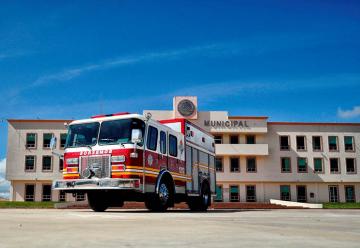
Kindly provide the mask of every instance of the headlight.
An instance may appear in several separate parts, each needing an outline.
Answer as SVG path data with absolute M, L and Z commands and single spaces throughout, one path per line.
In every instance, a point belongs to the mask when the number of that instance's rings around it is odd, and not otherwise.
M 111 161 L 114 162 L 122 162 L 120 163 L 125 162 L 125 156 L 123 155 L 119 155 L 121 156 L 112 156 Z
M 79 159 L 77 158 L 70 158 L 66 159 L 66 164 L 78 164 Z

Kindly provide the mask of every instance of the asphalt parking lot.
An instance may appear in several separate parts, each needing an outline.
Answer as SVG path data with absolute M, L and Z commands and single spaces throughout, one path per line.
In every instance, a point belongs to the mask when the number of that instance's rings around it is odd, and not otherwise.
M 0 209 L 0 248 L 15 247 L 120 247 L 254 247 L 360 247 L 360 210 L 233 210 L 211 210 L 206 213 L 196 213 L 185 211 L 171 211 L 164 213 L 152 213 L 142 210 L 112 210 L 102 213 L 96 213 L 89 210 L 60 210 L 50 209 L 46 210 L 14 209 Z

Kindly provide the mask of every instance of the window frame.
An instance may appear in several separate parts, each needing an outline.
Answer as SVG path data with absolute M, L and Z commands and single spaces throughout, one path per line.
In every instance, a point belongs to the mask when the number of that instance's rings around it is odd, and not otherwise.
M 304 203 L 308 202 L 308 194 L 307 196 L 308 190 L 307 185 L 303 184 L 298 184 L 300 185 L 296 185 L 296 201 L 300 202 L 304 202 Z M 299 201 L 299 188 L 302 187 L 305 189 L 305 200 L 303 201 Z
M 246 157 L 246 172 L 249 173 L 257 173 L 257 161 L 256 157 Z M 248 162 L 251 158 L 252 159 L 255 161 L 255 169 L 254 171 L 250 171 L 249 169 Z
M 43 155 L 42 158 L 42 165 L 41 169 L 42 167 L 42 172 L 53 172 L 53 156 L 49 155 Z M 46 157 L 50 157 L 50 170 L 44 170 L 44 158 Z
M 215 171 L 218 172 L 224 172 L 224 157 L 216 157 L 215 155 Z M 217 159 L 221 160 L 221 166 L 222 164 L 221 169 L 222 170 L 217 170 Z
M 161 154 L 166 155 L 167 153 L 167 135 L 165 131 L 161 130 L 160 131 L 160 152 Z M 165 143 L 163 146 L 162 144 L 163 138 L 165 138 Z
M 240 202 L 240 186 L 237 184 L 231 184 L 233 185 L 229 185 L 229 202 Z M 237 195 L 237 199 L 234 199 L 233 201 L 232 196 L 231 187 L 237 187 L 238 191 Z
M 36 169 L 37 159 L 36 155 L 25 155 L 24 171 L 27 172 L 36 172 Z M 34 162 L 33 169 L 31 170 L 26 169 L 27 164 L 26 166 L 27 157 L 32 157 L 34 158 Z
M 33 132 L 28 132 L 30 133 L 26 133 L 25 138 L 25 145 L 26 149 L 37 149 L 37 142 L 38 144 L 37 139 L 37 135 L 38 137 L 37 133 Z M 35 143 L 33 147 L 28 146 L 28 135 L 32 135 L 30 134 L 34 134 L 35 138 L 34 137 Z
M 297 135 L 295 139 L 296 141 L 296 149 L 297 151 L 306 152 L 307 150 L 307 139 L 306 135 Z M 299 148 L 298 143 L 298 138 L 301 138 L 301 136 L 304 140 L 304 146 L 303 150 L 302 148 Z
M 337 157 L 332 157 L 330 158 L 329 159 L 329 166 L 330 174 L 340 174 L 341 172 L 341 168 L 340 159 Z M 337 166 L 338 170 L 336 172 L 332 172 L 331 164 L 331 160 L 337 160 Z
M 280 151 L 290 151 L 291 147 L 291 140 L 290 135 L 279 135 L 279 145 Z M 281 138 L 283 137 L 287 137 L 288 141 L 288 146 L 287 148 L 283 148 L 283 146 L 281 144 Z
M 256 144 L 256 135 L 250 134 L 246 135 L 245 138 L 246 144 L 251 144 L 249 145 L 253 144 Z M 253 137 L 254 142 L 253 143 L 249 143 L 248 140 L 249 137 Z
M 280 200 L 285 201 L 291 201 L 291 185 L 281 185 L 279 186 L 280 194 Z M 282 190 L 281 192 L 282 187 L 288 187 L 289 189 L 289 199 L 287 199 L 287 200 L 282 198 Z
M 356 190 L 355 192 L 356 188 L 355 185 L 344 185 L 344 192 L 345 198 L 345 202 L 350 202 L 348 203 L 355 202 L 356 202 Z M 353 199 L 352 201 L 348 201 L 346 189 L 347 188 L 349 187 L 353 188 Z
M 169 156 L 171 156 L 177 158 L 178 154 L 178 139 L 175 135 L 171 134 L 169 134 L 168 137 L 169 143 L 168 141 L 169 154 L 168 152 Z M 175 138 L 176 144 L 176 150 L 175 148 L 176 153 L 175 155 L 171 153 L 171 148 L 170 150 L 171 144 L 171 139 L 172 137 Z
M 229 159 L 230 163 L 229 166 L 230 164 L 229 168 L 230 167 L 229 169 L 230 173 L 240 173 L 240 158 L 238 157 L 230 157 Z M 237 160 L 237 166 L 238 170 L 236 171 L 235 169 L 233 172 L 232 167 L 232 160 L 235 159 Z
M 317 174 L 324 174 L 325 172 L 324 163 L 324 159 L 321 157 L 313 157 L 313 172 Z M 321 171 L 316 171 L 315 168 L 315 160 L 316 160 L 319 159 L 321 160 Z
M 330 203 L 338 203 L 340 202 L 340 198 L 339 185 L 328 185 L 328 195 L 329 199 L 328 197 Z M 336 201 L 332 201 L 330 188 L 332 188 L 332 187 L 336 188 L 337 192 L 337 197 Z
M 35 201 L 36 191 L 36 184 L 32 183 L 25 183 L 24 186 L 24 201 L 28 201 L 33 202 Z M 32 200 L 28 200 L 27 196 L 29 196 L 26 193 L 27 186 L 33 186 L 33 196 Z
M 314 135 L 316 136 L 312 136 L 312 144 L 313 152 L 322 152 L 323 150 L 323 137 L 319 135 Z M 320 139 L 320 149 L 316 149 L 314 145 L 315 142 L 314 141 L 315 137 L 316 138 L 319 137 Z
M 48 150 L 52 147 L 50 147 L 51 145 L 51 140 L 54 135 L 55 137 L 54 133 L 45 133 L 41 134 L 43 135 L 42 143 L 43 141 L 42 146 L 42 148 Z M 50 141 L 48 145 L 49 146 L 45 146 L 45 141 L 44 143 L 45 139 L 45 135 L 49 135 L 47 134 L 51 135 Z
M 42 185 L 41 201 L 43 202 L 50 201 L 52 200 L 52 193 L 53 193 L 52 191 L 51 184 L 45 184 L 47 183 L 43 184 Z M 50 187 L 50 198 L 48 199 L 46 198 L 45 200 L 44 195 L 45 197 L 44 192 L 44 187 L 46 186 Z M 48 196 L 47 194 L 46 196 Z
M 345 158 L 345 168 L 346 174 L 357 174 L 357 163 L 356 158 L 352 158 L 353 157 L 349 158 Z M 354 163 L 353 164 L 354 168 L 354 172 L 348 172 L 348 166 L 347 161 L 349 160 L 352 159 Z
M 217 144 L 223 144 L 223 135 L 217 134 L 218 135 L 214 135 L 214 143 Z M 221 142 L 216 142 L 219 141 Z
M 61 202 L 66 202 L 66 193 L 62 190 L 60 190 L 58 196 L 58 201 Z M 65 197 L 62 197 L 63 196 Z
M 60 149 L 63 150 L 64 150 L 66 146 L 67 133 L 60 133 L 59 146 Z M 65 139 L 65 143 L 63 147 L 61 144 L 61 136 L 64 135 L 66 136 Z
M 223 196 L 224 192 L 223 188 L 224 189 L 222 184 L 217 184 L 215 187 L 215 195 L 214 202 L 222 202 L 224 201 L 224 197 Z M 217 199 L 217 194 L 216 190 L 218 187 L 221 188 L 221 199 Z
M 229 140 L 229 144 L 240 144 L 240 139 L 239 135 L 230 135 Z M 236 136 L 237 142 L 236 143 L 232 143 L 232 138 L 235 138 Z
M 245 185 L 246 203 L 247 202 L 257 202 L 257 196 L 256 189 L 256 185 L 250 184 L 252 185 L 248 184 L 250 185 Z M 248 187 L 254 187 L 254 198 L 252 201 L 249 197 L 248 192 Z
M 355 142 L 355 138 L 354 136 L 346 135 L 344 137 L 344 148 L 345 152 L 347 152 L 354 153 L 356 150 Z M 345 140 L 346 141 L 345 139 L 348 137 L 351 137 L 352 139 L 352 149 L 350 150 L 346 149 L 346 144 Z
M 281 173 L 292 173 L 292 170 L 291 157 L 280 157 L 280 165 Z M 283 168 L 282 163 L 283 159 L 289 159 L 289 165 L 290 169 L 289 167 L 290 170 L 288 171 L 284 171 Z
M 159 131 L 157 127 L 150 125 L 148 126 L 147 137 L 146 148 L 149 150 L 153 151 L 157 151 L 158 142 L 159 136 Z M 152 143 L 152 130 L 155 130 L 156 132 L 156 139 L 155 144 L 154 142 L 155 147 L 150 146 Z
M 339 141 L 338 136 L 334 135 L 329 135 L 328 138 L 328 146 L 329 152 L 338 152 L 339 150 Z M 335 137 L 336 139 L 336 149 L 330 149 L 330 137 Z
M 297 172 L 300 173 L 308 173 L 308 161 L 307 157 L 297 157 Z M 300 159 L 305 159 L 305 171 L 300 171 L 299 163 Z

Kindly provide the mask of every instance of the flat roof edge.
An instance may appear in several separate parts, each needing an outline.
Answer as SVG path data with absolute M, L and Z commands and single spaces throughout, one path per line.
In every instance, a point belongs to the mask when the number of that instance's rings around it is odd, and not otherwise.
M 54 123 L 71 122 L 74 120 L 69 120 L 53 119 L 8 119 L 6 120 L 10 123 L 16 123 L 14 122 L 21 123 L 44 123 L 49 122 Z

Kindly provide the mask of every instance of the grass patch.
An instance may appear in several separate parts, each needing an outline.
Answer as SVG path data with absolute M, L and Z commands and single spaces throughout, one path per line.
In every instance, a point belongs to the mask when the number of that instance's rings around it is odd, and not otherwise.
M 50 208 L 54 208 L 54 204 L 58 202 L 20 202 L 4 201 L 0 201 L 0 208 L 35 208 L 39 209 L 40 208 L 44 208 L 48 209 Z
M 360 203 L 358 202 L 356 203 L 323 203 L 323 208 L 326 209 L 360 209 Z

